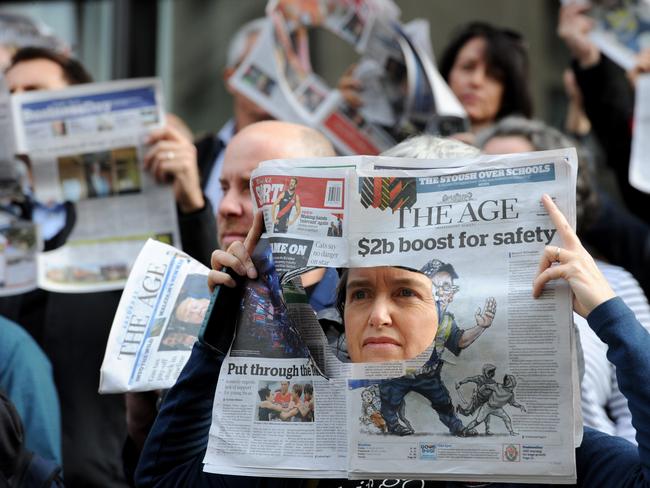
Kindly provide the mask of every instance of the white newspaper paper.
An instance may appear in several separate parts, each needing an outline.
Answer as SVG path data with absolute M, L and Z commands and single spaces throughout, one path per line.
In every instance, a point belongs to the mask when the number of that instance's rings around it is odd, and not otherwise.
M 264 279 L 248 283 L 235 342 L 220 372 L 204 469 L 209 472 L 257 476 L 443 479 L 477 481 L 574 483 L 575 479 L 576 409 L 575 396 L 577 377 L 572 359 L 571 295 L 566 283 L 549 283 L 540 299 L 531 298 L 531 285 L 544 246 L 561 244 L 557 232 L 540 202 L 543 193 L 550 194 L 571 223 L 575 221 L 576 151 L 566 150 L 443 161 L 407 160 L 365 157 L 306 161 L 297 165 L 281 161 L 265 163 L 252 174 L 251 185 L 256 207 L 264 213 L 269 248 L 257 257 Z M 386 363 L 345 363 L 328 347 L 326 338 L 290 272 L 313 266 L 345 267 L 401 266 L 431 274 L 439 306 L 438 333 L 430 347 L 411 361 Z M 270 270 L 270 256 L 284 284 L 284 300 Z M 473 331 L 487 320 L 489 310 L 495 314 L 492 322 L 475 337 Z M 490 381 L 480 379 L 487 368 L 497 372 Z M 441 268 L 447 272 L 447 282 L 437 282 Z
M 196 339 L 210 300 L 210 294 L 207 285 L 208 268 L 176 249 L 154 240 L 148 240 L 140 252 L 128 279 L 113 322 L 100 375 L 100 393 L 117 393 L 131 391 L 145 391 L 169 388 L 173 385 L 190 355 L 191 348 Z
M 634 119 L 629 178 L 630 184 L 639 190 L 650 194 L 650 140 L 648 136 L 650 133 L 650 74 L 646 74 L 638 77 L 636 86 Z
M 20 175 L 15 157 L 15 144 L 11 114 L 10 95 L 6 87 L 5 80 L 0 73 L 0 199 L 21 199 L 21 194 Z
M 359 2 L 311 0 L 297 4 L 288 0 L 270 1 L 267 8 L 268 25 L 261 32 L 252 50 L 229 81 L 231 86 L 279 119 L 299 122 L 320 129 L 342 154 L 377 154 L 394 145 L 396 136 L 422 131 L 426 127 L 438 131 L 455 124 L 462 129 L 465 112 L 438 73 L 427 53 L 426 42 L 422 42 L 422 33 L 428 30 L 420 25 L 411 26 L 409 31 L 417 33 L 417 45 L 399 24 L 399 11 L 392 1 L 364 0 Z M 332 89 L 312 70 L 309 58 L 308 28 L 323 27 L 350 44 L 362 55 L 356 75 L 365 83 L 360 96 L 366 103 L 360 108 L 350 107 L 337 89 Z
M 631 0 L 623 2 L 610 2 L 591 0 L 592 8 L 591 12 L 596 24 L 590 35 L 592 39 L 607 56 L 626 70 L 632 69 L 636 63 L 636 55 L 642 50 L 650 47 L 650 3 L 646 0 Z
M 37 254 L 42 245 L 37 226 L 31 222 L 24 221 L 0 212 L 0 296 L 9 296 L 23 293 L 37 288 Z
M 76 223 L 64 247 L 39 255 L 39 287 L 61 292 L 82 292 L 123 288 L 129 270 L 143 243 L 151 237 L 173 244 L 180 244 L 175 204 L 171 187 L 157 184 L 142 166 L 147 133 L 165 124 L 160 83 L 155 79 L 141 79 L 79 85 L 62 90 L 30 92 L 11 97 L 17 152 L 28 155 L 31 162 L 35 198 L 44 203 L 70 201 L 75 203 Z

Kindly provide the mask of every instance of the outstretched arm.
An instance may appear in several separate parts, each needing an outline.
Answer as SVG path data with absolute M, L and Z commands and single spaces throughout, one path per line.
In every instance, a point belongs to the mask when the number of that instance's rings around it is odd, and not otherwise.
M 620 298 L 616 297 L 606 281 L 566 220 L 549 197 L 545 195 L 542 200 L 563 242 L 564 247 L 547 247 L 544 251 L 533 287 L 534 296 L 539 296 L 548 280 L 565 279 L 569 284 L 574 295 L 574 310 L 586 318 L 590 326 L 609 347 L 607 357 L 616 366 L 619 388 L 627 399 L 637 433 L 638 449 L 632 444 L 621 438 L 605 434 L 586 427 L 583 442 L 576 454 L 579 486 L 650 487 L 650 383 L 648 379 L 650 372 L 650 335 L 639 323 Z
M 486 299 L 483 311 L 479 307 L 475 315 L 477 325 L 470 329 L 464 331 L 459 342 L 459 347 L 462 349 L 466 348 L 474 342 L 485 330 L 491 326 L 496 312 L 496 300 L 492 297 Z

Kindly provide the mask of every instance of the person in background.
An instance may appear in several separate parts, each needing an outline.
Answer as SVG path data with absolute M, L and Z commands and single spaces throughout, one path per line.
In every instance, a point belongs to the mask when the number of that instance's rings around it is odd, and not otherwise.
M 58 396 L 54 381 L 50 361 L 33 339 L 22 327 L 0 316 L 0 389 L 6 393 L 18 412 L 24 426 L 24 442 L 26 448 L 38 454 L 43 458 L 54 462 L 60 465 L 62 460 L 61 445 L 61 419 Z
M 612 435 L 616 435 L 634 443 L 636 432 L 631 422 L 632 416 L 625 398 L 619 388 L 614 365 L 606 357 L 607 349 L 583 318 L 574 313 L 574 320 L 579 330 L 584 359 L 585 373 L 581 383 L 583 421 L 586 425 Z M 499 154 L 557 149 L 576 146 L 575 142 L 541 121 L 529 120 L 518 117 L 507 117 L 477 136 L 483 150 L 486 154 Z M 650 331 L 650 307 L 647 299 L 637 281 L 629 272 L 618 266 L 596 259 L 596 264 L 614 291 L 632 311 L 643 326 Z M 581 150 L 579 150 L 576 208 L 578 234 L 588 237 L 590 226 L 598 219 L 600 202 L 595 190 L 590 169 Z M 622 237 L 612 233 L 608 237 L 617 241 Z
M 51 361 L 60 401 L 62 426 L 63 461 L 67 486 L 126 486 L 123 472 L 121 452 L 127 434 L 124 395 L 98 395 L 99 372 L 110 329 L 120 297 L 120 290 L 85 294 L 69 294 L 37 291 L 39 299 L 36 304 L 22 296 L 12 297 L 7 314 L 23 325 L 22 316 L 37 316 L 36 339 Z M 144 167 L 159 181 L 171 182 L 175 194 L 183 250 L 205 264 L 217 243 L 212 208 L 202 195 L 195 161 L 184 153 L 171 151 L 160 140 L 154 140 L 155 132 L 149 140 L 150 147 L 144 159 Z M 7 84 L 13 93 L 42 89 L 54 90 L 92 81 L 87 72 L 78 61 L 45 48 L 27 47 L 17 51 L 5 73 Z M 50 249 L 64 244 L 75 223 L 74 206 L 69 202 L 61 208 L 48 209 L 38 223 L 50 233 Z M 191 140 L 187 140 L 180 131 L 167 127 L 167 131 L 185 148 L 193 148 Z
M 572 58 L 571 67 L 582 95 L 586 114 L 590 121 L 595 135 L 603 150 L 606 163 L 615 173 L 621 196 L 629 211 L 645 222 L 650 224 L 650 196 L 629 185 L 629 167 L 631 152 L 635 89 L 634 85 L 639 74 L 650 71 L 650 49 L 641 52 L 634 67 L 627 73 L 601 52 L 589 35 L 595 23 L 587 14 L 591 6 L 584 2 L 567 2 L 560 7 L 557 31 L 560 38 L 566 45 Z M 616 253 L 617 249 L 612 249 L 611 253 Z
M 257 18 L 243 25 L 235 34 L 228 45 L 226 65 L 222 75 L 227 91 L 231 94 L 233 101 L 233 116 L 220 130 L 216 135 L 210 134 L 196 141 L 197 157 L 202 187 L 213 208 L 216 213 L 223 195 L 219 181 L 224 160 L 225 148 L 236 133 L 252 123 L 273 119 L 267 112 L 245 96 L 232 88 L 229 84 L 229 80 L 253 47 L 267 19 L 263 18 Z
M 443 53 L 439 63 L 439 71 L 466 111 L 471 125 L 470 131 L 474 134 L 506 116 L 516 114 L 528 117 L 532 116 L 533 108 L 530 86 L 528 54 L 524 40 L 517 32 L 498 28 L 483 22 L 472 22 L 461 27 Z M 462 137 L 467 142 L 471 142 L 472 138 Z
M 623 439 L 605 435 L 585 426 L 583 444 L 576 451 L 578 486 L 648 486 L 648 447 L 650 443 L 650 423 L 645 406 L 650 400 L 650 385 L 644 380 L 650 370 L 650 335 L 639 325 L 631 311 L 616 297 L 569 225 L 547 194 L 541 200 L 562 240 L 563 247 L 547 246 L 542 255 L 532 291 L 534 297 L 540 296 L 546 283 L 554 279 L 566 279 L 575 295 L 574 306 L 576 311 L 589 319 L 589 324 L 610 347 L 610 356 L 619 368 L 621 388 L 626 394 L 640 429 L 639 450 Z M 221 328 L 206 332 L 206 341 L 195 344 L 191 357 L 178 380 L 167 396 L 146 443 L 136 476 L 138 487 L 169 486 L 180 482 L 196 487 L 207 486 L 272 486 L 303 487 L 306 480 L 263 479 L 203 472 L 203 462 L 211 423 L 212 403 L 218 379 L 215 371 L 221 367 L 228 341 L 234 332 L 234 324 L 222 324 Z M 344 312 L 346 335 L 358 339 L 348 347 L 352 362 L 385 360 L 385 352 L 390 351 L 392 359 L 407 359 L 422 352 L 435 338 L 438 321 L 431 280 L 419 272 L 397 267 L 352 268 L 347 276 Z M 228 252 L 216 251 L 213 257 L 213 268 L 209 276 L 210 286 L 236 287 L 235 280 L 221 269 L 225 266 L 242 276 L 255 280 L 257 273 L 250 256 L 261 234 L 263 224 L 261 215 L 257 215 L 250 233 L 244 242 L 233 242 Z M 359 480 L 336 480 L 334 486 L 357 487 Z M 463 483 L 427 482 L 427 486 L 463 486 Z M 382 349 L 377 346 L 382 333 L 391 337 L 390 341 L 384 339 Z M 357 303 L 354 313 L 347 311 L 351 303 Z M 322 479 L 322 486 L 333 486 Z

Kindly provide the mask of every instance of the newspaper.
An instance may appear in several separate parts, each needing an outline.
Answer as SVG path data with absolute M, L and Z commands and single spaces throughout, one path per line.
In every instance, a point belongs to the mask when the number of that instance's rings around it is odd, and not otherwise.
M 399 9 L 389 0 L 365 0 L 360 2 L 313 0 L 298 3 L 290 0 L 271 0 L 267 7 L 268 23 L 259 35 L 255 45 L 228 82 L 231 86 L 279 119 L 298 122 L 317 128 L 330 138 L 341 154 L 377 154 L 395 144 L 396 138 L 421 131 L 427 127 L 434 132 L 463 130 L 465 123 L 465 112 L 433 65 L 422 37 L 428 34 L 428 27 L 417 23 L 402 29 L 399 23 Z M 323 27 L 351 45 L 362 56 L 355 74 L 365 85 L 360 97 L 367 102 L 359 109 L 348 105 L 338 90 L 330 88 L 312 69 L 309 57 L 308 28 Z
M 607 56 L 627 71 L 635 67 L 637 54 L 642 50 L 650 47 L 650 3 L 646 0 L 607 1 L 603 0 L 591 0 L 592 9 L 589 14 L 595 19 L 595 26 L 590 35 L 592 39 Z
M 159 185 L 142 167 L 146 135 L 152 130 L 165 124 L 160 83 L 153 78 L 78 85 L 62 90 L 32 92 L 11 96 L 12 118 L 17 153 L 29 155 L 35 198 L 44 203 L 71 201 L 75 203 L 76 219 L 72 232 L 63 248 L 38 255 L 39 287 L 60 292 L 83 292 L 119 289 L 124 286 L 130 268 L 144 241 L 150 236 L 171 244 L 180 244 L 176 211 L 172 189 L 167 185 Z
M 42 247 L 42 242 L 36 225 L 31 222 L 23 221 L 5 212 L 0 212 L 0 296 L 7 296 L 19 294 L 35 289 L 37 285 L 36 276 L 37 254 Z
M 571 223 L 575 223 L 576 150 L 566 150 L 436 161 L 359 157 L 296 162 L 268 161 L 252 174 L 251 185 L 256 207 L 263 212 L 267 230 L 253 256 L 262 279 L 247 283 L 235 340 L 220 372 L 204 469 L 209 472 L 252 476 L 444 479 L 474 481 L 575 483 L 576 407 L 577 373 L 572 359 L 571 294 L 566 282 L 550 282 L 539 300 L 531 297 L 531 286 L 543 247 L 562 243 L 540 200 L 543 193 L 550 194 Z M 313 266 L 351 268 L 394 265 L 429 273 L 438 302 L 438 332 L 427 349 L 409 361 L 385 363 L 349 363 L 341 360 L 342 343 L 332 350 L 305 297 L 296 274 Z M 452 334 L 470 334 L 483 324 L 489 326 L 455 350 L 448 343 Z M 437 273 L 443 268 L 447 273 L 444 281 Z
M 635 103 L 631 156 L 629 176 L 630 184 L 639 190 L 650 194 L 650 142 L 647 136 L 650 132 L 650 74 L 639 75 L 636 86 Z
M 15 143 L 13 133 L 10 104 L 10 95 L 7 89 L 5 81 L 2 75 L 0 75 L 0 200 L 20 200 L 22 197 L 19 168 L 15 159 Z
M 100 374 L 100 393 L 118 393 L 130 391 L 145 391 L 169 388 L 173 385 L 189 357 L 192 346 L 196 339 L 210 299 L 207 283 L 208 268 L 171 246 L 149 239 L 143 247 L 134 264 L 119 304 L 112 326 Z

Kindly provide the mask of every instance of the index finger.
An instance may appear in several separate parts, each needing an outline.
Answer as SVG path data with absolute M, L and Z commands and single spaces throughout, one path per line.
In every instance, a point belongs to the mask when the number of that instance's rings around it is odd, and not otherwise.
M 264 229 L 264 224 L 262 212 L 258 211 L 254 216 L 253 222 L 252 226 L 247 235 L 244 241 L 244 245 L 249 255 L 252 254 L 255 247 Z
M 570 250 L 572 250 L 580 246 L 580 242 L 575 232 L 562 213 L 548 194 L 544 194 L 542 198 L 542 202 L 547 211 L 561 238 L 564 247 Z

